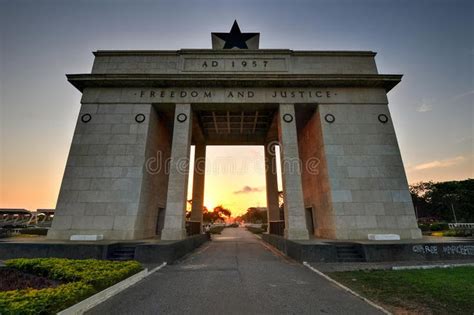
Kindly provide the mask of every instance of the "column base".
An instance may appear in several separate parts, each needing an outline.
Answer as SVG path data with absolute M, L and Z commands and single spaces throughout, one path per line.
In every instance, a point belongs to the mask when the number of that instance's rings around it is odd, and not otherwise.
M 307 229 L 285 229 L 284 232 L 284 236 L 286 239 L 293 240 L 309 240 L 309 233 Z
M 401 240 L 413 240 L 422 238 L 422 234 L 420 228 L 410 228 L 406 229 L 396 228 L 373 228 L 371 229 L 339 229 L 337 232 L 336 237 L 330 237 L 331 239 L 348 240 L 368 240 L 368 234 L 394 234 L 399 235 Z
M 200 234 L 203 232 L 202 229 L 202 225 L 201 221 L 195 221 L 189 220 L 191 221 L 186 221 L 186 229 L 187 235 L 191 236 L 192 235 Z
M 268 225 L 268 233 L 272 234 L 277 235 L 283 236 L 284 234 L 285 227 L 285 223 L 283 220 L 279 220 L 277 221 L 270 221 Z
M 184 229 L 163 229 L 161 233 L 161 240 L 182 240 L 186 238 L 186 230 Z

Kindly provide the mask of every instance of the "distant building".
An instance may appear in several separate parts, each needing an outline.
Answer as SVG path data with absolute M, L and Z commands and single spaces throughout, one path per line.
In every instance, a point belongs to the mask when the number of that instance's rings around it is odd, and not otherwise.
M 8 228 L 21 227 L 26 225 L 30 220 L 33 214 L 29 210 L 25 209 L 13 208 L 0 208 L 0 228 Z
M 0 208 L 0 215 L 31 215 L 31 213 L 30 211 L 26 209 L 14 208 Z
M 37 214 L 43 214 L 50 217 L 54 217 L 55 209 L 38 209 L 36 210 Z

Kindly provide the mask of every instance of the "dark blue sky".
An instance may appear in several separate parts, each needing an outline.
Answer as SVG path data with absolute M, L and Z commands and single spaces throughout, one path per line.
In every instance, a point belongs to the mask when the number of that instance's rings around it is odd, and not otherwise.
M 381 0 L 341 1 L 129 1 L 10 1 L 0 0 L 0 50 L 1 152 L 2 186 L 13 185 L 20 187 L 40 182 L 54 190 L 58 188 L 79 108 L 80 93 L 65 81 L 64 73 L 85 73 L 90 71 L 93 59 L 91 51 L 102 49 L 154 49 L 211 48 L 210 33 L 214 31 L 228 31 L 234 19 L 238 21 L 243 32 L 261 32 L 260 48 L 287 48 L 295 50 L 372 50 L 378 53 L 376 59 L 380 73 L 405 74 L 402 83 L 389 93 L 390 107 L 410 182 L 431 179 L 440 180 L 473 177 L 473 99 L 474 15 L 473 1 L 385 1 Z M 2 188 L 2 200 L 10 199 L 11 195 Z

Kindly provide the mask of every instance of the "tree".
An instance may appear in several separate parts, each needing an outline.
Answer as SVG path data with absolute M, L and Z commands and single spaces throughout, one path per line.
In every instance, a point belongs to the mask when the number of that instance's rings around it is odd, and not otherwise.
M 432 182 L 420 182 L 409 186 L 409 189 L 415 209 L 416 216 L 417 218 L 424 217 L 429 217 L 435 215 L 429 211 L 429 204 L 427 200 L 426 195 L 427 191 L 430 190 L 433 184 Z
M 231 212 L 230 210 L 225 208 L 221 205 L 217 205 L 213 210 L 213 212 L 217 213 L 217 214 L 220 218 L 225 217 L 229 218 L 231 216 Z
M 417 209 L 419 217 L 435 217 L 441 220 L 452 222 L 456 221 L 469 223 L 474 222 L 474 178 L 461 181 L 433 182 L 418 183 L 410 186 L 410 191 L 414 205 Z M 456 219 L 453 217 L 455 212 Z
M 213 211 L 207 211 L 209 210 L 205 207 L 204 206 L 203 213 L 203 221 L 205 222 L 209 222 L 213 223 L 217 220 L 220 219 L 224 219 L 225 217 L 229 218 L 231 216 L 231 212 L 229 209 L 225 208 L 221 205 L 214 207 Z
M 253 223 L 267 223 L 268 220 L 266 208 L 261 208 L 251 207 L 249 208 L 248 208 L 246 213 L 238 217 L 239 221 L 243 221 Z

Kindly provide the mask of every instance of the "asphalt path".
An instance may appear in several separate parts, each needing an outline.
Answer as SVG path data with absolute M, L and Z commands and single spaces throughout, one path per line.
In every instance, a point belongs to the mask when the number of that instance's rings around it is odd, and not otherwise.
M 302 265 L 280 254 L 257 237 L 243 228 L 226 228 L 221 235 L 213 237 L 213 241 L 207 243 L 176 264 L 167 266 L 86 313 L 89 314 L 260 314 L 383 314 L 378 310 L 360 299 L 346 292 Z

